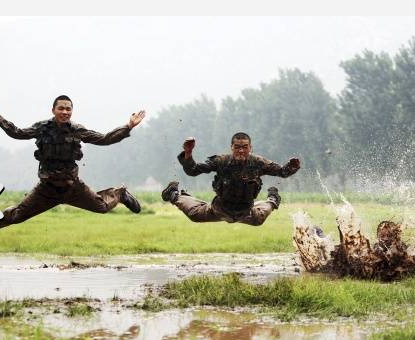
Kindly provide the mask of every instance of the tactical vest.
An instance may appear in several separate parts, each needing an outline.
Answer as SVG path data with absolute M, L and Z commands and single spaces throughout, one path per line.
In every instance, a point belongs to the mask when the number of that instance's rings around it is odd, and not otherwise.
M 256 164 L 254 156 L 250 156 L 246 164 L 239 164 L 232 161 L 232 155 L 226 155 L 224 161 L 219 162 L 217 172 L 212 183 L 212 187 L 227 209 L 234 211 L 238 211 L 250 208 L 253 204 L 254 200 L 258 195 L 262 186 L 262 181 L 260 177 L 260 170 Z
M 82 159 L 83 155 L 81 148 L 81 140 L 75 136 L 75 128 L 70 124 L 59 128 L 54 121 L 48 120 L 41 125 L 39 137 L 37 138 L 36 143 L 38 149 L 34 153 L 35 158 L 41 162 L 42 166 L 46 166 L 48 168 L 58 168 L 62 165 L 75 162 Z

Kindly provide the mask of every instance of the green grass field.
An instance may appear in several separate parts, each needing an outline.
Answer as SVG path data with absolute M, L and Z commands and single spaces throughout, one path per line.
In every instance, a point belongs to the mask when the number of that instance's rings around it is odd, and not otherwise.
M 322 275 L 306 276 L 295 278 L 281 278 L 265 284 L 256 284 L 244 282 L 239 275 L 234 273 L 220 276 L 196 276 L 180 281 L 168 283 L 160 295 L 176 302 L 180 306 L 218 306 L 223 307 L 252 306 L 262 307 L 262 312 L 276 314 L 281 320 L 291 320 L 302 316 L 333 319 L 339 317 L 367 318 L 375 312 L 384 314 L 396 320 L 405 320 L 410 313 L 408 306 L 412 309 L 415 303 L 414 278 L 410 278 L 394 284 L 385 284 L 380 282 L 330 278 Z
M 282 194 L 283 201 L 278 211 L 274 211 L 268 220 L 261 227 L 253 227 L 237 223 L 231 224 L 225 222 L 213 223 L 193 223 L 175 207 L 161 201 L 159 193 L 136 193 L 144 208 L 142 213 L 137 215 L 130 213 L 123 205 L 105 215 L 92 213 L 64 205 L 56 207 L 23 223 L 11 226 L 0 230 L 0 252 L 35 253 L 44 253 L 73 256 L 78 255 L 104 255 L 131 254 L 155 252 L 170 253 L 234 252 L 243 253 L 290 252 L 295 250 L 292 244 L 293 223 L 291 215 L 300 210 L 306 211 L 314 223 L 321 226 L 327 232 L 333 232 L 333 236 L 337 238 L 335 214 L 328 204 L 327 197 L 321 194 L 296 194 L 290 193 Z M 353 194 L 347 196 L 364 222 L 365 231 L 373 231 L 379 222 L 386 219 L 399 220 L 402 216 L 403 207 L 398 204 L 388 204 L 391 200 L 383 197 L 377 198 Z M 19 202 L 23 197 L 22 193 L 6 193 L 0 197 L 0 210 Z M 198 193 L 198 197 L 207 200 L 212 198 L 212 193 Z

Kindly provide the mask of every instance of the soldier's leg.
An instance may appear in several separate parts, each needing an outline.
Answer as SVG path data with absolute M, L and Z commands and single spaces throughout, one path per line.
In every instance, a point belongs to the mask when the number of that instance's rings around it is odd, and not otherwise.
M 217 216 L 212 208 L 211 204 L 195 198 L 191 196 L 186 193 L 182 192 L 178 197 L 172 204 L 178 207 L 188 218 L 194 222 L 212 222 L 221 221 L 220 216 Z
M 45 183 L 37 183 L 37 185 L 24 199 L 20 204 L 15 207 L 10 207 L 3 211 L 4 217 L 0 221 L 0 228 L 2 228 L 14 224 L 20 223 L 32 217 L 52 208 L 57 205 L 61 203 L 60 195 L 55 192 L 52 187 L 50 187 Z
M 267 218 L 275 208 L 274 204 L 272 202 L 266 201 L 259 201 L 254 203 L 254 205 L 251 209 L 248 214 L 240 217 L 238 217 L 237 221 L 241 223 L 243 223 L 255 226 L 259 226 L 263 224 Z
M 75 181 L 71 189 L 65 195 L 64 199 L 64 203 L 80 208 L 99 213 L 106 213 L 112 209 L 120 202 L 122 193 L 124 188 L 111 188 L 97 192 L 96 192 L 89 188 L 83 181 L 79 180 Z
M 281 201 L 281 198 L 276 187 L 269 187 L 268 190 L 268 196 L 266 201 L 261 201 L 255 202 L 249 213 L 245 215 L 238 218 L 238 222 L 245 223 L 250 225 L 257 226 L 262 225 L 274 209 L 278 209 L 279 205 Z
M 173 181 L 168 184 L 166 188 L 162 192 L 162 199 L 167 202 L 168 201 L 179 208 L 189 219 L 195 222 L 207 222 L 220 221 L 222 220 L 221 216 L 216 213 L 211 204 L 195 198 L 191 196 L 182 190 L 180 193 L 179 188 L 179 182 Z

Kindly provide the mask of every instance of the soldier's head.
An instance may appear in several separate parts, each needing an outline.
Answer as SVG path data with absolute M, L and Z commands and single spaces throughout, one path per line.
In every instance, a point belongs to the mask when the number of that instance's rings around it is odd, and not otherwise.
M 243 132 L 239 132 L 235 134 L 234 134 L 232 138 L 231 143 L 232 154 L 235 160 L 243 161 L 247 160 L 250 154 L 252 149 L 251 142 L 249 135 Z
M 72 101 L 69 97 L 65 95 L 61 95 L 56 98 L 53 103 L 52 111 L 53 115 L 54 113 L 55 119 L 58 124 L 67 123 L 70 121 L 72 113 L 73 107 Z

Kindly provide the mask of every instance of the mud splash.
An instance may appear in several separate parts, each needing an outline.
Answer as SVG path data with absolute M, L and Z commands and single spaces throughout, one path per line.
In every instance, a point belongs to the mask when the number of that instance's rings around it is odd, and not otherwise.
M 336 208 L 337 222 L 337 228 L 339 233 L 340 243 L 336 245 L 332 239 L 324 234 L 321 228 L 312 224 L 305 213 L 301 212 L 297 213 L 293 216 L 294 222 L 294 244 L 300 257 L 302 266 L 309 272 L 321 272 L 332 273 L 342 276 L 350 276 L 361 279 L 379 279 L 383 281 L 390 281 L 402 278 L 415 272 L 415 252 L 413 247 L 406 244 L 402 239 L 403 225 L 390 221 L 383 221 L 378 225 L 375 242 L 371 245 L 369 238 L 361 232 L 361 222 L 350 203 L 346 202 L 343 206 Z

